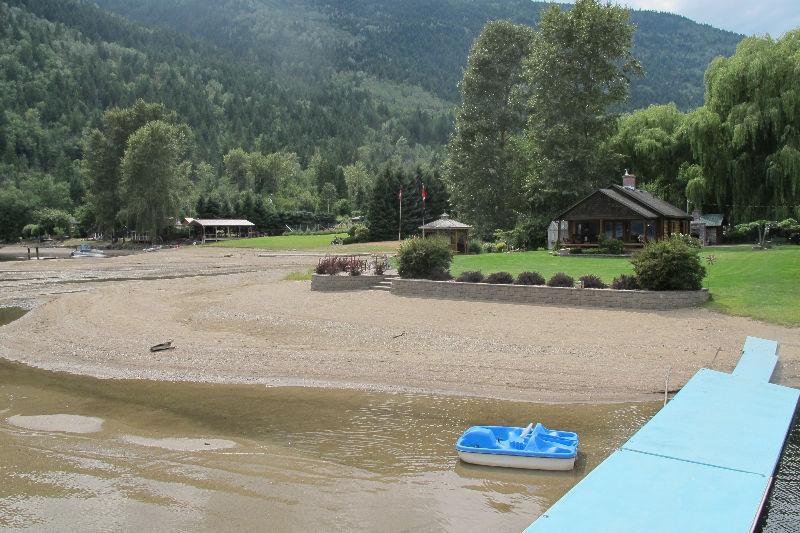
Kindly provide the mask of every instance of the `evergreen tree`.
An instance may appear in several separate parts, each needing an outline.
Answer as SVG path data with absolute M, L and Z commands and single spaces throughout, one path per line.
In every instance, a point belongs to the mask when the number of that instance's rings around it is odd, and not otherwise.
M 399 204 L 398 194 L 402 185 L 397 179 L 397 175 L 387 166 L 376 179 L 372 193 L 367 216 L 370 232 L 370 239 L 374 241 L 393 240 L 397 238 L 399 227 Z

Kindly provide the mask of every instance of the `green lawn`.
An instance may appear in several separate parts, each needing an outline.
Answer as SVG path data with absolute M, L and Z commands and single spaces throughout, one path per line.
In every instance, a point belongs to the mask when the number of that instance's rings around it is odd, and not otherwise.
M 707 305 L 712 308 L 729 314 L 747 316 L 770 322 L 795 326 L 800 325 L 800 246 L 785 246 L 766 251 L 753 251 L 750 246 L 705 248 L 701 253 L 708 271 L 704 286 L 710 289 L 713 298 Z M 588 274 L 594 274 L 609 282 L 620 273 L 632 273 L 632 268 L 628 259 L 563 256 L 552 256 L 545 252 L 527 252 L 523 253 L 455 256 L 451 270 L 454 276 L 468 270 L 479 270 L 486 274 L 501 271 L 507 271 L 515 275 L 523 271 L 537 271 L 547 278 L 558 272 L 562 271 L 576 278 Z M 715 264 L 707 264 L 704 258 L 713 254 L 716 258 Z
M 346 233 L 339 234 L 313 235 L 293 235 L 247 238 L 243 239 L 234 239 L 216 242 L 208 245 L 214 247 L 237 248 L 248 248 L 278 251 L 314 251 L 330 253 L 354 253 L 358 252 L 375 253 L 390 253 L 396 251 L 397 244 L 392 242 L 380 243 L 360 243 L 348 245 L 330 245 L 337 236 L 342 238 L 347 237 Z

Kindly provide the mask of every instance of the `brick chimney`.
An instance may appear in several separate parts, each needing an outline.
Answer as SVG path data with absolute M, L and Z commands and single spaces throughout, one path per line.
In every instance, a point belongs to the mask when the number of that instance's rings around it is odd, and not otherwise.
M 623 187 L 630 189 L 636 189 L 636 176 L 629 173 L 627 168 L 623 177 Z

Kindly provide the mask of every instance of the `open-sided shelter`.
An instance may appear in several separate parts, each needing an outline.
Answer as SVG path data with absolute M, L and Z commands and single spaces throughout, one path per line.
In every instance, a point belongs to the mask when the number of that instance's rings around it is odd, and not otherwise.
M 255 229 L 255 224 L 245 219 L 185 219 L 186 224 L 196 229 L 198 239 L 203 243 L 213 241 L 249 237 L 253 236 Z

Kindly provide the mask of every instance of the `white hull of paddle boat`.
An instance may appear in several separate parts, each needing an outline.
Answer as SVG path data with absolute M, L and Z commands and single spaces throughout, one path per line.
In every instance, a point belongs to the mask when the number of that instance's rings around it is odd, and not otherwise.
M 488 466 L 540 470 L 565 471 L 574 469 L 575 457 L 567 458 L 552 458 L 497 454 L 474 453 L 458 451 L 459 456 L 462 461 L 469 463 Z

